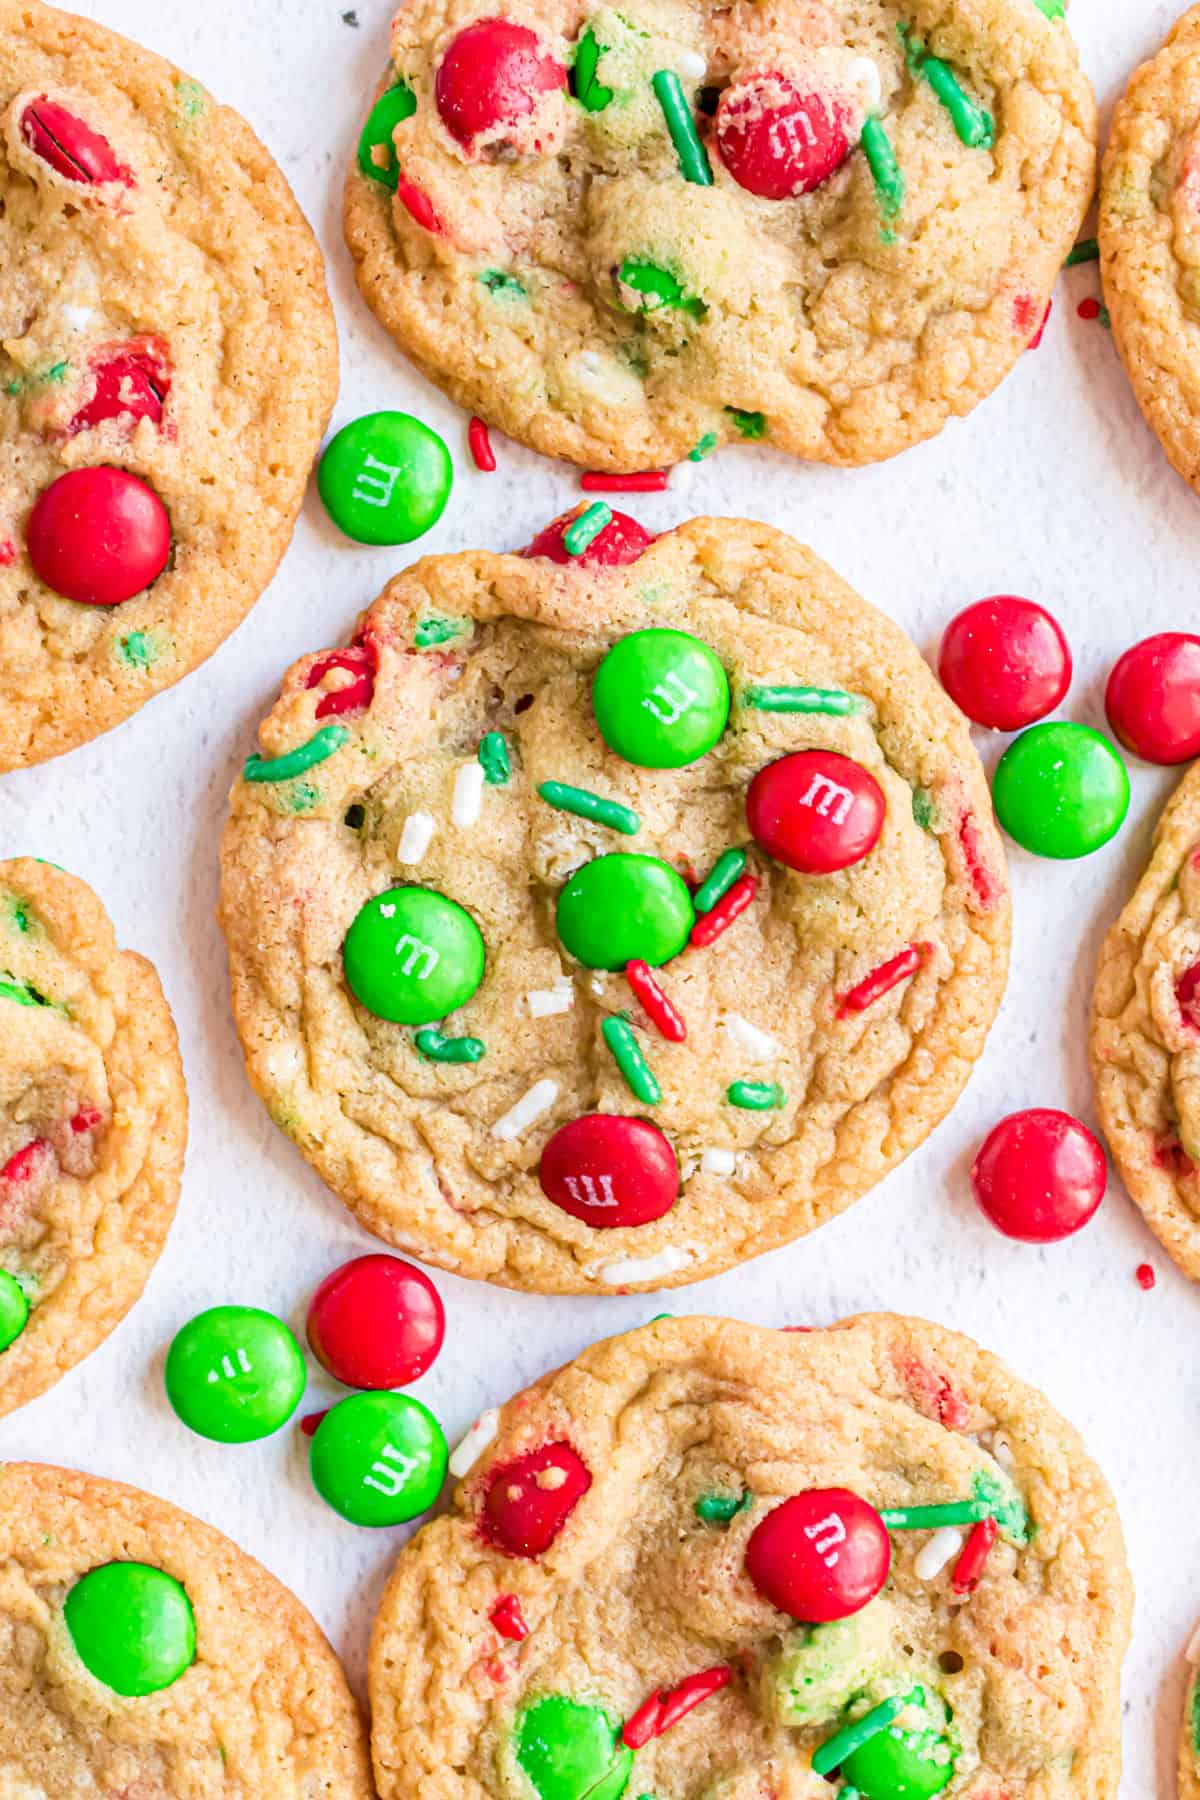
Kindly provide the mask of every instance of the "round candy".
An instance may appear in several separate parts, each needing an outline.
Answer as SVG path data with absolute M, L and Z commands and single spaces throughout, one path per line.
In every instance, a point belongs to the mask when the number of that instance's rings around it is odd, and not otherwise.
M 1076 723 L 1052 722 L 1031 727 L 1009 746 L 995 769 L 992 798 L 1002 828 L 1024 849 L 1050 858 L 1069 859 L 1087 855 L 1109 841 L 1120 828 L 1128 808 L 1130 792 L 1127 771 L 1108 739 L 1093 729 Z
M 863 766 L 833 751 L 811 750 L 790 754 L 760 770 L 751 782 L 746 801 L 747 820 L 753 837 L 772 858 L 788 867 L 809 874 L 825 874 L 846 868 L 866 857 L 878 841 L 886 814 L 886 799 L 878 782 Z
M 767 1514 L 750 1536 L 745 1555 L 746 1569 L 756 1589 L 778 1610 L 806 1623 L 825 1623 L 845 1618 L 864 1608 L 882 1589 L 891 1567 L 890 1537 L 877 1510 L 848 1489 L 812 1489 L 787 1500 Z
M 174 1684 L 194 1662 L 196 1648 L 196 1628 L 191 1604 L 183 1585 L 162 1570 L 134 1560 L 106 1563 L 83 1576 L 68 1592 L 64 1606 L 65 1621 L 77 1654 L 95 1679 L 123 1697 L 144 1697 Z
M 411 542 L 432 528 L 444 512 L 451 490 L 454 469 L 448 448 L 438 434 L 413 416 L 398 411 L 379 411 L 353 421 L 338 432 L 322 454 L 318 471 L 318 492 L 333 522 L 350 538 L 370 545 L 394 545 Z
M 433 1413 L 410 1396 L 385 1392 L 351 1394 L 325 1413 L 310 1442 L 310 1472 L 315 1487 L 328 1504 L 351 1523 L 371 1527 L 394 1526 L 416 1517 L 434 1504 L 445 1480 L 449 1455 L 444 1435 Z
M 346 1385 L 367 1390 L 402 1387 L 418 1379 L 432 1366 L 442 1346 L 445 1330 L 444 1308 L 436 1288 L 424 1272 L 395 1256 L 378 1253 L 360 1256 L 331 1273 L 316 1290 L 307 1314 L 307 1337 L 313 1353 L 329 1374 Z
M 957 614 L 945 628 L 938 656 L 938 676 L 952 699 L 973 723 L 1000 731 L 1020 730 L 1051 713 L 1067 693 L 1072 677 L 1072 657 L 1064 634 L 1052 615 L 1034 602 L 1011 595 L 999 595 L 978 601 Z
M 516 1727 L 516 1758 L 539 1800 L 619 1800 L 628 1782 L 635 1754 L 620 1741 L 619 1727 L 612 1722 L 602 1708 L 554 1694 L 535 1701 L 521 1712 Z
M 646 1119 L 604 1114 L 588 1114 L 568 1122 L 553 1134 L 543 1149 L 539 1170 L 540 1183 L 547 1197 L 564 1211 L 596 1229 L 642 1226 L 667 1214 L 679 1195 L 680 1173 L 675 1151 L 666 1136 Z
M 1200 756 L 1200 636 L 1177 632 L 1164 632 L 1144 639 L 1125 652 L 1113 667 L 1106 689 L 1105 708 L 1109 724 L 1121 744 L 1133 754 L 1151 763 L 1174 764 Z
M 348 985 L 359 1002 L 376 1016 L 403 1024 L 420 1025 L 441 1020 L 467 1002 L 479 987 L 485 968 L 485 947 L 478 925 L 462 907 L 437 891 L 416 887 L 398 887 L 387 890 L 364 905 L 349 928 L 342 951 Z
M 933 1720 L 929 1704 L 923 1709 L 930 1723 L 914 1730 L 895 1725 L 874 1735 L 847 1757 L 841 1768 L 843 1781 L 862 1795 L 864 1800 L 930 1800 L 948 1785 L 954 1774 L 956 1759 L 952 1742 Z M 936 1705 L 944 1725 L 946 1713 L 939 1701 Z
M 601 566 L 625 566 L 636 562 L 655 540 L 653 534 L 649 533 L 630 515 L 614 510 L 610 521 L 578 556 L 571 557 L 564 544 L 564 534 L 577 516 L 575 510 L 559 516 L 541 531 L 521 553 L 525 558 L 544 557 L 558 564 L 573 564 L 580 567 Z
M 555 1540 L 571 1511 L 591 1486 L 591 1475 L 585 1463 L 567 1442 L 547 1444 L 491 1471 L 480 1523 L 486 1538 L 507 1554 L 529 1558 L 542 1554 Z
M 647 855 L 617 852 L 602 856 L 584 865 L 571 876 L 558 898 L 557 931 L 566 951 L 589 968 L 616 970 L 637 959 L 658 967 L 684 949 L 695 919 L 689 888 L 675 870 L 663 861 Z
M 592 701 L 598 726 L 607 746 L 630 763 L 647 768 L 678 768 L 695 762 L 715 746 L 725 730 L 731 701 L 726 671 L 710 648 L 693 635 L 673 629 L 646 629 L 623 638 L 607 652 L 593 680 Z
M 0 1269 L 0 1352 L 8 1348 L 20 1335 L 28 1322 L 29 1308 L 27 1299 L 18 1282 L 8 1271 Z
M 533 115 L 544 95 L 568 89 L 567 69 L 552 56 L 541 38 L 531 28 L 506 18 L 478 19 L 454 36 L 436 73 L 434 98 L 441 121 L 458 142 L 471 150 L 476 138 L 512 131 Z M 524 133 L 518 133 L 518 147 L 536 150 L 547 148 L 555 132 L 540 133 L 535 129 L 526 144 Z
M 1011 1114 L 994 1127 L 985 1140 L 970 1171 L 975 1200 L 991 1222 L 1005 1235 L 1025 1242 L 1050 1243 L 1068 1237 L 1088 1223 L 1100 1205 L 1106 1189 L 1107 1172 L 1104 1152 L 1094 1135 L 1070 1114 L 1054 1109 L 1031 1109 Z
M 721 96 L 715 119 L 715 138 L 719 156 L 737 183 L 752 194 L 779 201 L 807 193 L 827 180 L 850 154 L 853 123 L 848 105 L 840 98 L 802 90 L 783 73 L 771 71 L 749 75 L 726 88 Z
M 209 1309 L 193 1317 L 176 1335 L 166 1357 L 165 1382 L 167 1397 L 182 1422 L 198 1434 L 225 1444 L 256 1441 L 278 1430 L 293 1413 L 305 1390 L 306 1372 L 302 1353 L 290 1329 L 274 1315 L 252 1307 L 226 1305 Z
M 60 596 L 81 603 L 113 607 L 144 591 L 163 571 L 171 550 L 170 520 L 162 501 L 146 483 L 123 469 L 101 466 L 75 469 L 60 476 L 38 497 L 27 525 L 27 544 L 31 562 L 39 579 Z

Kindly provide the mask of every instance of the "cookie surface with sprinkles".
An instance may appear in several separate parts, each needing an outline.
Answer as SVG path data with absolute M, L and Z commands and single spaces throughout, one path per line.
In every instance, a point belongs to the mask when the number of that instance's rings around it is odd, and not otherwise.
M 1129 1638 L 1132 1591 L 1114 1499 L 1078 1436 L 1042 1396 L 969 1339 L 917 1320 L 876 1313 L 801 1335 L 704 1317 L 662 1321 L 599 1344 L 513 1399 L 463 1475 L 450 1514 L 426 1525 L 401 1553 L 376 1618 L 371 1650 L 372 1749 L 380 1800 L 420 1793 L 429 1800 L 630 1800 L 653 1794 L 679 1800 L 930 1800 L 1115 1800 L 1120 1772 L 1120 1666 Z
M 166 61 L 97 25 L 29 0 L 0 0 L 0 770 L 37 763 L 107 731 L 207 658 L 236 626 L 269 581 L 288 543 L 337 384 L 337 345 L 320 252 L 279 169 L 245 122 Z
M 35 858 L 0 862 L 0 1416 L 43 1392 L 105 1339 L 136 1302 L 163 1247 L 178 1199 L 186 1136 L 187 1099 L 175 1028 L 155 970 L 142 956 L 118 949 L 111 921 L 85 883 Z
M 1004 986 L 1010 920 L 1005 868 L 982 773 L 962 720 L 906 637 L 790 537 L 758 523 L 698 519 L 653 541 L 619 513 L 577 557 L 557 558 L 562 533 L 542 532 L 523 556 L 479 552 L 426 559 L 395 579 L 360 620 L 352 647 L 305 658 L 290 671 L 233 798 L 223 848 L 221 919 L 231 955 L 234 1008 L 250 1078 L 276 1120 L 364 1225 L 393 1246 L 466 1275 L 549 1293 L 641 1289 L 699 1279 L 804 1233 L 850 1204 L 918 1144 L 952 1105 L 981 1049 Z M 336 743 L 317 722 L 345 695 Z
M 345 194 L 345 230 L 365 298 L 404 351 L 460 404 L 513 438 L 596 471 L 649 471 L 732 444 L 760 441 L 806 459 L 850 466 L 880 460 L 928 437 L 987 397 L 1034 338 L 1092 192 L 1096 133 L 1094 101 L 1066 24 L 1022 0 L 736 0 L 641 0 L 629 7 L 530 0 L 516 14 L 481 14 L 474 0 L 422 0 L 395 13 L 389 66 L 367 116 Z
M 124 1800 L 165 1800 L 184 1795 L 272 1796 L 272 1800 L 373 1800 L 365 1729 L 337 1659 L 310 1614 L 282 1584 L 220 1532 L 162 1500 L 122 1484 L 46 1464 L 0 1463 L 0 1706 L 5 1724 L 0 1749 L 0 1791 L 13 1798 L 88 1793 Z

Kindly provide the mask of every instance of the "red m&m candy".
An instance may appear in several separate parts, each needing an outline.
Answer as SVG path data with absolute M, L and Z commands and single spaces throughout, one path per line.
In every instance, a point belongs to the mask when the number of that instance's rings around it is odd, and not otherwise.
M 134 420 L 148 418 L 156 425 L 161 425 L 165 403 L 170 387 L 170 375 L 164 347 L 151 339 L 126 345 L 105 353 L 94 365 L 95 388 L 92 397 L 71 419 L 68 430 L 72 435 L 97 426 L 110 419 L 127 415 Z
M 722 162 L 739 185 L 758 196 L 779 201 L 809 192 L 829 178 L 851 152 L 854 122 L 847 99 L 836 94 L 804 91 L 778 70 L 747 75 L 723 91 L 716 114 L 715 139 Z
M 746 1569 L 758 1592 L 780 1611 L 802 1622 L 823 1623 L 843 1619 L 862 1609 L 882 1590 L 891 1565 L 891 1545 L 887 1530 L 877 1510 L 847 1488 L 813 1489 L 782 1502 L 757 1525 L 746 1546 Z
M 623 566 L 636 562 L 654 541 L 654 537 L 629 515 L 614 510 L 611 520 L 593 539 L 580 555 L 571 557 L 563 542 L 565 532 L 577 516 L 574 511 L 563 514 L 542 530 L 520 554 L 527 558 L 545 557 L 558 564 L 573 563 L 578 566 Z
M 146 589 L 165 568 L 171 548 L 170 521 L 162 501 L 147 484 L 125 470 L 104 466 L 75 469 L 60 476 L 38 497 L 27 526 L 27 547 L 35 572 L 46 585 L 61 596 L 81 603 L 108 606 L 119 604 Z
M 1011 1114 L 994 1127 L 985 1140 L 970 1172 L 975 1200 L 993 1225 L 1006 1236 L 1031 1243 L 1053 1243 L 1073 1234 L 1089 1222 L 1104 1197 L 1107 1176 L 1105 1155 L 1095 1136 L 1073 1116 L 1055 1109 L 1031 1109 Z
M 365 1389 L 399 1388 L 416 1380 L 431 1367 L 443 1344 L 445 1325 L 443 1304 L 432 1282 L 421 1270 L 392 1255 L 377 1253 L 355 1258 L 329 1275 L 316 1290 L 307 1313 L 307 1335 L 311 1350 L 328 1373 L 347 1386 Z
M 435 76 L 435 101 L 440 118 L 451 135 L 462 145 L 473 150 L 477 139 L 516 135 L 518 148 L 538 151 L 552 147 L 566 115 L 559 106 L 549 118 L 537 116 L 545 96 L 567 91 L 567 71 L 533 30 L 508 18 L 486 18 L 470 24 L 452 39 Z
M 591 1113 L 566 1123 L 551 1136 L 543 1151 L 539 1171 L 541 1185 L 548 1198 L 568 1214 L 596 1228 L 639 1226 L 660 1218 L 673 1207 L 679 1192 L 679 1168 L 674 1150 L 662 1131 L 645 1119 Z
M 878 782 L 863 766 L 833 751 L 812 750 L 790 754 L 760 770 L 750 785 L 746 805 L 748 824 L 757 843 L 778 862 L 806 874 L 825 874 L 845 868 L 865 858 L 878 842 L 886 813 L 886 799 Z
M 550 1547 L 577 1503 L 590 1488 L 592 1478 L 585 1464 L 568 1443 L 552 1443 L 491 1471 L 480 1523 L 484 1536 L 499 1549 L 514 1556 L 535 1557 Z
M 1072 677 L 1072 659 L 1065 636 L 1051 614 L 1034 602 L 1011 595 L 996 595 L 969 606 L 954 617 L 943 634 L 938 660 L 939 678 L 952 699 L 973 723 L 1008 732 L 1021 729 L 1051 713 L 1067 693 Z
M 1172 765 L 1200 756 L 1200 636 L 1179 632 L 1165 632 L 1148 637 L 1127 650 L 1113 667 L 1106 689 L 1105 708 L 1112 731 L 1127 750 L 1149 762 Z
M 318 720 L 365 708 L 370 705 L 374 692 L 376 660 L 374 651 L 367 643 L 329 652 L 317 659 L 309 671 L 305 686 L 310 690 L 318 686 L 334 668 L 351 677 L 342 686 L 325 693 L 316 705 L 315 716 Z
M 62 104 L 42 94 L 29 103 L 22 114 L 20 125 L 22 137 L 34 152 L 60 175 L 71 181 L 88 185 L 119 181 L 127 187 L 133 185 L 132 173 L 117 158 L 108 141 Z

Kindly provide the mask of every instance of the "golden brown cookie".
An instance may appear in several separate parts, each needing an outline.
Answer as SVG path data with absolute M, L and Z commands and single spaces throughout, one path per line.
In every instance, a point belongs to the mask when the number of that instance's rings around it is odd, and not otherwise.
M 1091 1058 L 1101 1125 L 1126 1188 L 1173 1259 L 1192 1279 L 1200 1279 L 1200 788 L 1200 765 L 1194 765 L 1172 796 L 1156 829 L 1152 858 L 1133 895 L 1105 939 L 1096 976 L 1091 1023 Z
M 1120 1772 L 1120 1665 L 1129 1638 L 1132 1592 L 1114 1499 L 1076 1433 L 1035 1390 L 968 1339 L 917 1319 L 868 1314 L 828 1330 L 796 1334 L 703 1317 L 664 1320 L 599 1344 L 509 1402 L 455 1495 L 452 1513 L 425 1526 L 400 1555 L 377 1616 L 370 1659 L 373 1753 L 380 1800 L 578 1800 L 654 1794 L 688 1800 L 833 1800 L 834 1793 L 983 1800 L 1114 1800 Z M 882 1705 L 884 1727 L 855 1755 L 841 1734 Z M 932 1507 L 967 1516 L 951 1526 L 912 1509 Z
M 42 861 L 26 858 L 0 863 L 0 1345 L 0 1416 L 45 1390 L 107 1337 L 138 1299 L 164 1244 L 178 1198 L 186 1138 L 187 1098 L 173 1020 L 153 966 L 141 956 L 118 948 L 111 923 L 98 899 L 83 882 Z
M 320 252 L 280 171 L 244 121 L 174 66 L 102 27 L 29 0 L 0 0 L 0 769 L 39 762 L 108 730 L 208 657 L 235 627 L 269 581 L 289 541 L 311 464 L 337 388 L 337 345 Z
M 312 1617 L 275 1577 L 221 1534 L 178 1508 L 132 1487 L 47 1464 L 0 1463 L 0 1792 L 9 1800 L 58 1800 L 85 1792 L 102 1800 L 166 1800 L 219 1795 L 246 1800 L 373 1800 L 365 1732 L 341 1667 Z M 175 1678 L 149 1692 L 125 1692 L 134 1669 L 141 1684 L 172 1674 L 184 1662 Z M 179 1638 L 185 1639 L 190 1612 L 195 1655 L 174 1655 Z
M 581 556 L 568 557 L 559 520 L 522 557 L 478 552 L 426 559 L 395 579 L 360 621 L 352 647 L 301 659 L 288 674 L 233 798 L 223 849 L 221 916 L 231 959 L 234 1010 L 251 1080 L 275 1119 L 366 1227 L 397 1247 L 462 1274 L 550 1293 L 647 1289 L 697 1280 L 804 1233 L 850 1204 L 923 1140 L 961 1091 L 1000 1001 L 1008 962 L 1009 904 L 1002 848 L 967 727 L 911 643 L 809 551 L 768 525 L 697 519 L 655 540 L 620 514 Z M 601 660 L 620 651 L 618 698 L 637 720 L 689 729 L 716 681 L 733 705 L 708 752 L 678 768 L 635 765 L 600 731 L 591 691 Z M 644 643 L 679 662 L 658 683 L 622 658 Z
M 1103 285 L 1115 340 L 1139 404 L 1174 468 L 1194 487 L 1200 486 L 1200 9 L 1197 5 L 1182 16 L 1161 51 L 1136 71 L 1115 111 L 1102 171 L 1099 232 Z
M 1195 1659 L 1200 1650 L 1197 1633 L 1187 1651 L 1191 1668 L 1187 1689 L 1181 1733 L 1179 1765 L 1179 1800 L 1200 1800 L 1200 1671 Z
M 875 462 L 929 437 L 991 393 L 1041 326 L 1054 282 L 1090 199 L 1094 175 L 1095 104 L 1064 20 L 1047 18 L 1032 0 L 787 0 L 637 0 L 633 6 L 538 0 L 501 12 L 471 0 L 418 0 L 395 13 L 389 64 L 347 181 L 344 226 L 366 300 L 409 357 L 463 406 L 535 449 L 600 468 L 639 470 L 729 443 L 760 440 L 803 458 L 842 465 Z

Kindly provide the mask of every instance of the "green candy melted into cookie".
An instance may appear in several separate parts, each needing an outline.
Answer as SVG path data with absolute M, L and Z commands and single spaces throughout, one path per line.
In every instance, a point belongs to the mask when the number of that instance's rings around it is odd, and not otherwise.
M 1027 1510 L 1013 1482 L 1000 1473 L 984 1470 L 977 1473 L 973 1485 L 976 1499 L 987 1503 L 1002 1532 L 1014 1542 L 1023 1546 L 1028 1543 L 1031 1533 Z
M 914 1709 L 908 1706 L 898 1722 L 875 1734 L 845 1759 L 840 1769 L 845 1783 L 868 1800 L 930 1800 L 948 1785 L 954 1774 L 958 1750 L 949 1733 L 950 1712 L 938 1695 L 923 1689 L 920 1712 L 925 1722 L 911 1727 L 906 1724 Z
M 771 1708 L 782 1724 L 794 1727 L 808 1726 L 835 1718 L 878 1676 L 890 1651 L 895 1613 L 888 1602 L 878 1598 L 852 1616 L 834 1623 L 800 1627 L 788 1634 L 779 1653 L 766 1664 L 765 1675 Z
M 621 1800 L 629 1781 L 634 1759 L 632 1751 L 620 1743 L 618 1730 L 602 1707 L 555 1695 L 537 1701 L 522 1711 L 516 1727 L 516 1758 L 540 1800 Z

